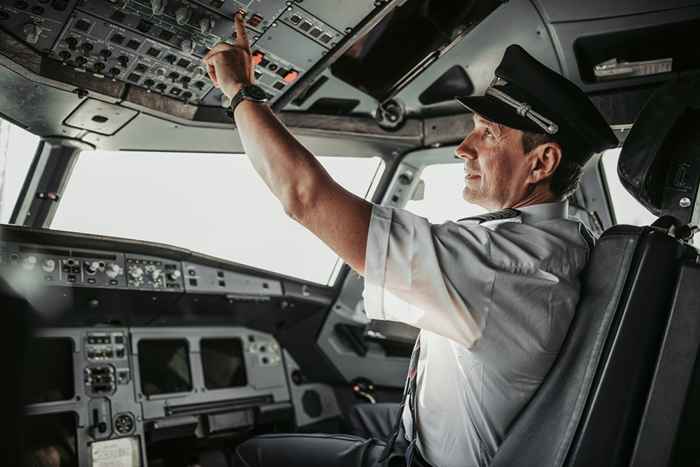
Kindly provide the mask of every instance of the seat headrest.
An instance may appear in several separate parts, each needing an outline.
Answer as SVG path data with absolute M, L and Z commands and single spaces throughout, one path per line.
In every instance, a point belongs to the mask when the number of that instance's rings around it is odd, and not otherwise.
M 671 215 L 684 224 L 692 223 L 694 209 L 700 215 L 700 206 L 696 206 L 700 176 L 700 75 L 693 75 L 667 83 L 653 95 L 644 107 L 626 139 L 618 163 L 618 173 L 623 185 L 640 203 L 657 216 Z

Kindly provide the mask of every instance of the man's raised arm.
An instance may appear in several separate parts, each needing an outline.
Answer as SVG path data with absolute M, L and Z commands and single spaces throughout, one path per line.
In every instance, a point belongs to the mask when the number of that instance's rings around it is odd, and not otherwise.
M 266 105 L 244 99 L 234 110 L 234 116 L 244 148 L 255 169 L 282 204 L 288 215 L 303 225 L 323 241 L 357 272 L 364 274 L 365 264 L 365 252 L 372 207 L 371 203 L 350 193 L 335 182 L 311 153 L 295 139 Z M 235 44 L 219 43 L 203 58 L 213 82 L 229 97 L 234 97 L 241 88 L 255 82 L 250 48 L 241 14 L 235 14 Z

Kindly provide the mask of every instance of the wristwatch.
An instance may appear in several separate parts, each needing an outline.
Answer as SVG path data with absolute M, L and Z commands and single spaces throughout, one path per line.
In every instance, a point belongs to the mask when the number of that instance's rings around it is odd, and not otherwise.
M 248 100 L 259 103 L 266 103 L 268 100 L 267 93 L 260 87 L 254 84 L 248 84 L 250 85 L 243 86 L 238 92 L 232 99 L 230 108 L 233 113 L 236 107 L 244 100 Z

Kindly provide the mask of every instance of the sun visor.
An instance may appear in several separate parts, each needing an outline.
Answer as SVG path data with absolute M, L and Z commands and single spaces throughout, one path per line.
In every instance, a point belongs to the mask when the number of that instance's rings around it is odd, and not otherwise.
M 625 142 L 618 164 L 618 173 L 623 185 L 631 195 L 657 216 L 671 215 L 685 224 L 697 222 L 700 209 L 695 209 L 698 199 L 698 188 L 700 184 L 700 73 L 664 85 L 649 100 L 638 117 Z M 697 214 L 693 220 L 694 208 Z

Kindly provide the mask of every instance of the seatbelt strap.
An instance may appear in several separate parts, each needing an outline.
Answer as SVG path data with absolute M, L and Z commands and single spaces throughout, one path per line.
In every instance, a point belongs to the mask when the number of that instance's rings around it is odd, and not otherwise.
M 396 441 L 403 430 L 403 426 L 402 421 L 404 409 L 408 402 L 411 411 L 412 429 L 412 434 L 411 443 L 406 451 L 407 463 L 409 451 L 411 451 L 411 461 L 413 456 L 412 452 L 415 445 L 417 432 L 415 412 L 415 396 L 411 396 L 416 392 L 417 367 L 420 351 L 420 332 L 413 348 L 399 411 L 394 426 L 392 434 L 379 460 L 380 463 L 384 463 L 391 454 L 394 448 Z M 410 462 L 406 464 L 410 467 Z

